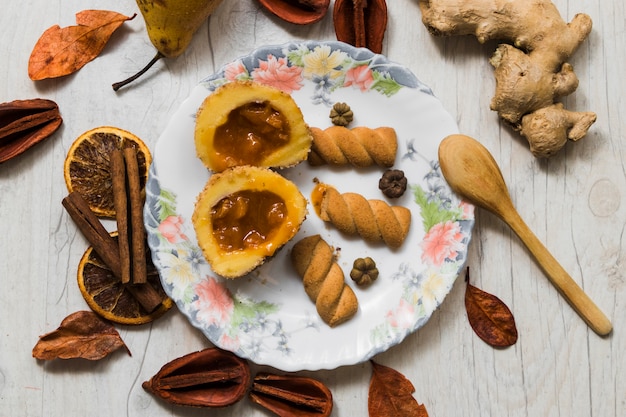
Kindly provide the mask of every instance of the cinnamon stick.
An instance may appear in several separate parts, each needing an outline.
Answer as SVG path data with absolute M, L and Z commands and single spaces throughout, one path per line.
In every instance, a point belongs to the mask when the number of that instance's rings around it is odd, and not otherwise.
M 91 210 L 88 204 L 81 195 L 76 192 L 72 192 L 62 200 L 62 204 L 79 229 L 92 246 L 94 250 L 102 259 L 111 270 L 116 277 L 121 277 L 121 268 L 118 244 L 109 234 L 95 214 Z
M 127 190 L 126 179 L 127 179 L 125 162 L 123 152 L 119 149 L 114 149 L 110 155 L 110 167 L 112 182 L 113 199 L 116 215 L 116 219 L 118 234 L 119 253 L 121 269 L 121 282 L 125 284 L 131 281 L 131 259 L 132 255 L 130 251 L 129 242 L 128 205 Z
M 151 313 L 159 307 L 163 301 L 163 297 L 153 288 L 151 284 L 146 283 L 144 284 L 129 284 L 125 287 L 132 295 L 135 299 L 139 302 L 146 312 Z
M 154 282 L 160 282 L 158 270 L 153 267 L 147 268 L 147 273 L 150 283 L 149 281 L 144 284 L 127 284 L 125 287 L 142 306 L 146 312 L 151 313 L 155 310 L 162 304 L 164 297 L 150 282 Z M 146 265 L 148 265 L 148 260 L 146 257 Z
M 91 210 L 88 204 L 81 195 L 76 192 L 72 192 L 62 200 L 62 204 L 79 229 L 96 252 L 115 276 L 121 280 L 121 269 L 119 245 L 116 241 L 108 232 L 97 217 Z M 164 298 L 148 283 L 134 285 L 126 283 L 125 287 L 142 306 L 149 313 L 153 312 L 162 302 Z
M 132 283 L 135 284 L 147 283 L 147 274 L 145 258 L 145 242 L 146 238 L 143 220 L 143 201 L 141 193 L 140 178 L 136 148 L 129 147 L 124 149 L 124 159 L 126 166 L 126 174 L 128 189 L 128 193 L 130 220 L 130 243 L 132 250 L 131 260 L 132 266 Z

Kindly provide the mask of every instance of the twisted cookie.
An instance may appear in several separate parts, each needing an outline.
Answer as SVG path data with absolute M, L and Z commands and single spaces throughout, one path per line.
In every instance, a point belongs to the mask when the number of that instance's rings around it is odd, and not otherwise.
M 332 249 L 318 234 L 302 239 L 295 244 L 291 253 L 291 260 L 298 274 L 302 277 L 305 291 L 310 298 L 316 305 L 317 312 L 325 323 L 333 327 L 349 319 L 357 312 L 358 302 L 352 288 L 345 284 L 343 271 L 335 261 Z
M 397 150 L 397 136 L 395 130 L 390 127 L 369 128 L 365 127 L 356 127 L 351 129 L 341 126 L 333 126 L 324 130 L 312 127 L 313 144 L 308 159 L 309 163 L 314 166 L 327 164 L 332 165 L 344 165 L 349 164 L 359 167 L 364 167 L 375 165 L 390 167 L 394 164 Z
M 347 193 L 341 194 L 331 186 L 321 184 L 317 186 L 322 188 L 319 209 L 320 218 L 324 221 L 330 222 L 341 232 L 352 235 L 359 235 L 368 242 L 383 242 L 391 248 L 397 248 L 401 246 L 408 233 L 411 221 L 411 211 L 403 206 L 392 206 L 381 200 L 367 200 L 362 195 L 355 193 Z

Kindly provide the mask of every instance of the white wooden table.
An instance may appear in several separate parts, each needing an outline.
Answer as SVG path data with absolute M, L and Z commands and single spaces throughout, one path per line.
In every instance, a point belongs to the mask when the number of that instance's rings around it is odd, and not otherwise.
M 592 16 L 594 31 L 571 60 L 580 79 L 578 91 L 564 100 L 568 109 L 597 112 L 598 119 L 582 142 L 571 143 L 553 159 L 537 160 L 528 152 L 526 142 L 500 123 L 489 107 L 495 83 L 488 60 L 496 44 L 481 45 L 473 38 L 432 38 L 422 24 L 416 0 L 388 0 L 389 22 L 383 54 L 407 66 L 431 87 L 457 121 L 461 132 L 481 139 L 499 162 L 515 203 L 523 218 L 575 279 L 612 320 L 615 332 L 603 339 L 592 332 L 556 292 L 514 234 L 492 215 L 478 209 L 469 258 L 474 283 L 504 300 L 514 312 L 520 335 L 517 345 L 500 351 L 487 346 L 470 330 L 463 304 L 465 286 L 461 278 L 426 326 L 374 360 L 404 373 L 416 387 L 415 398 L 426 406 L 430 416 L 574 416 L 620 417 L 626 415 L 626 227 L 626 107 L 624 97 L 626 93 L 626 11 L 623 1 L 555 0 L 556 5 L 567 20 L 580 11 Z M 62 171 L 67 149 L 79 134 L 96 126 L 113 125 L 132 131 L 153 146 L 166 123 L 198 81 L 226 63 L 263 45 L 302 39 L 335 40 L 331 14 L 318 24 L 302 27 L 287 24 L 263 11 L 255 0 L 226 0 L 203 26 L 184 55 L 175 60 L 163 60 L 131 88 L 114 94 L 110 86 L 143 66 L 155 54 L 140 16 L 118 31 L 101 56 L 75 74 L 61 79 L 33 83 L 27 76 L 27 60 L 36 41 L 47 27 L 73 25 L 75 12 L 89 8 L 111 9 L 129 15 L 138 11 L 134 0 L 101 3 L 97 1 L 5 1 L 0 12 L 0 102 L 39 97 L 54 99 L 60 106 L 65 123 L 53 138 L 0 167 L 0 416 L 201 416 L 205 411 L 169 406 L 146 393 L 140 385 L 169 360 L 210 345 L 176 309 L 152 325 L 119 329 L 133 356 L 117 354 L 94 364 L 82 360 L 39 362 L 30 356 L 39 335 L 52 330 L 70 313 L 87 308 L 75 283 L 76 267 L 87 244 L 61 206 L 61 199 L 67 194 Z M 329 371 L 301 372 L 323 380 L 335 394 L 334 416 L 367 416 L 367 397 L 371 366 L 366 363 Z M 245 400 L 232 407 L 209 412 L 215 416 L 263 416 L 269 414 Z

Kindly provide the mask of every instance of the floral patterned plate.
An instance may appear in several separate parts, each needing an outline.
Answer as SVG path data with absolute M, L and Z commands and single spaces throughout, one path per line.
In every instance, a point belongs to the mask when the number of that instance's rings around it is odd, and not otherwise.
M 365 49 L 357 49 L 339 42 L 304 42 L 265 47 L 227 65 L 197 86 L 173 117 L 157 142 L 147 188 L 147 198 L 144 212 L 150 247 L 165 290 L 192 324 L 203 332 L 212 343 L 249 360 L 287 371 L 329 369 L 362 362 L 400 342 L 409 334 L 424 325 L 449 291 L 465 262 L 473 224 L 473 207 L 460 201 L 449 189 L 439 170 L 437 152 L 440 139 L 458 131 L 455 122 L 428 88 L 407 69 Z M 210 174 L 196 157 L 193 136 L 196 112 L 205 97 L 221 85 L 237 79 L 250 79 L 277 87 L 291 94 L 301 108 L 309 125 L 324 128 L 332 125 L 328 114 L 334 102 L 347 102 L 356 116 L 351 126 L 390 126 L 396 129 L 400 146 L 395 167 L 405 171 L 409 184 L 406 194 L 390 203 L 404 205 L 412 210 L 411 230 L 401 249 L 392 251 L 383 246 L 367 244 L 357 238 L 345 236 L 319 219 L 311 206 L 299 234 L 272 259 L 248 276 L 235 280 L 226 280 L 213 273 L 198 247 L 191 219 L 195 201 Z M 359 301 L 358 313 L 351 320 L 334 328 L 328 327 L 318 316 L 289 260 L 290 247 L 300 238 L 318 233 L 338 251 L 338 261 Z M 306 162 L 280 172 L 296 183 L 308 199 L 316 178 L 335 187 L 341 192 L 357 192 L 368 198 L 385 199 L 377 185 L 383 171 L 379 168 L 366 169 L 311 167 Z M 380 272 L 379 278 L 368 288 L 357 287 L 348 276 L 354 259 L 367 256 L 373 258 Z

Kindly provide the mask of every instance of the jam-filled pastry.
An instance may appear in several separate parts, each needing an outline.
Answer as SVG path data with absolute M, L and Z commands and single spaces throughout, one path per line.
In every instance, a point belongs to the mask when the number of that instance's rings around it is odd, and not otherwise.
M 346 284 L 344 274 L 341 268 L 335 260 L 332 248 L 318 235 L 313 235 L 302 239 L 295 244 L 291 252 L 291 260 L 297 272 L 302 278 L 305 291 L 310 298 L 315 304 L 318 313 L 324 322 L 333 327 L 342 323 L 354 316 L 358 309 L 358 301 L 351 287 Z
M 219 172 L 235 166 L 248 165 L 276 168 L 290 167 L 305 160 L 311 147 L 312 137 L 299 107 L 290 95 L 273 87 L 249 81 L 238 81 L 225 84 L 218 88 L 203 101 L 197 113 L 194 137 L 198 157 L 212 172 Z
M 195 204 L 192 220 L 198 243 L 204 255 L 214 272 L 226 278 L 238 278 L 250 272 L 272 257 L 285 244 L 295 236 L 307 214 L 307 202 L 295 184 L 279 174 L 269 169 L 250 166 L 240 166 L 212 175 L 199 195 Z
M 360 126 L 351 129 L 341 126 L 333 126 L 323 130 L 319 128 L 312 127 L 311 132 L 313 139 L 311 150 L 307 160 L 312 166 L 327 165 L 352 165 L 358 167 L 366 167 L 376 165 L 384 167 L 392 167 L 395 161 L 398 146 L 396 131 L 390 127 L 369 128 Z
M 324 221 L 332 223 L 337 229 L 346 234 L 353 235 L 358 235 L 368 242 L 383 242 L 389 247 L 394 249 L 401 246 L 409 232 L 411 221 L 411 212 L 407 207 L 391 205 L 382 200 L 372 199 L 368 200 L 360 194 L 350 192 L 341 194 L 333 187 L 326 184 L 319 184 L 316 188 L 317 192 L 321 196 L 318 209 L 320 218 Z

